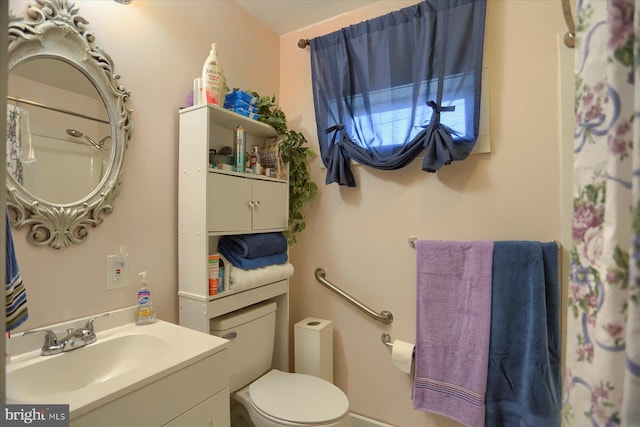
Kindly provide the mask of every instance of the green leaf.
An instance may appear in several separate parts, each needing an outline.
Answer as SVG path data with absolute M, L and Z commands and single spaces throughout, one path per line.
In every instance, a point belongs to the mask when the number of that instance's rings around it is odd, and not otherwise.
M 312 149 L 306 145 L 307 141 L 303 134 L 294 130 L 289 130 L 286 121 L 286 116 L 277 103 L 275 96 L 262 96 L 254 91 L 250 91 L 258 100 L 256 104 L 260 117 L 260 121 L 273 127 L 281 138 L 278 145 L 282 160 L 289 165 L 289 227 L 285 234 L 290 245 L 297 242 L 295 235 L 306 229 L 306 219 L 300 210 L 317 196 L 318 186 L 312 181 L 307 160 L 317 154 Z

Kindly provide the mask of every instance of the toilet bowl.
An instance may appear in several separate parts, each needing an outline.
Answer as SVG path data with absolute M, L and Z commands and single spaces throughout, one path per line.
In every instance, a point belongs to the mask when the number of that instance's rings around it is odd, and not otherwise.
M 272 367 L 276 323 L 275 319 L 276 303 L 266 302 L 248 306 L 211 320 L 211 333 L 229 340 L 228 350 L 229 370 L 229 387 L 233 401 L 239 403 L 246 411 L 255 427 L 350 427 L 349 403 L 345 394 L 336 386 L 330 382 L 312 375 L 285 372 Z
M 233 393 L 231 397 L 243 405 L 256 427 L 279 427 L 283 426 L 302 427 L 350 427 L 349 403 L 347 397 L 339 388 L 325 380 L 310 375 L 284 372 L 273 369 L 249 385 Z

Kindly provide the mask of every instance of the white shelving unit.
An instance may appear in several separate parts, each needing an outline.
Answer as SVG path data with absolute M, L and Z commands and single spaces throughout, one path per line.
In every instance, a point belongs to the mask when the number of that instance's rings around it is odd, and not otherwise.
M 289 370 L 288 357 L 288 293 L 289 283 L 285 280 L 238 292 L 226 291 L 212 296 L 208 295 L 208 254 L 217 253 L 218 238 L 225 235 L 269 232 L 286 230 L 288 218 L 288 181 L 254 174 L 231 172 L 211 168 L 208 162 L 209 148 L 218 150 L 224 146 L 233 146 L 233 129 L 239 124 L 247 131 L 247 152 L 253 146 L 261 146 L 268 138 L 270 143 L 277 135 L 273 127 L 214 105 L 200 105 L 180 110 L 178 214 L 179 298 L 179 313 L 181 325 L 204 332 L 209 333 L 211 319 L 251 304 L 267 300 L 274 300 L 278 306 L 276 314 L 277 330 L 287 332 L 277 336 L 274 357 L 274 368 Z

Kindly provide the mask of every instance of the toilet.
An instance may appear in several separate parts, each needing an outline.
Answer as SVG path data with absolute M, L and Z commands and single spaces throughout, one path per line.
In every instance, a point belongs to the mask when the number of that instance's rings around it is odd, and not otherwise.
M 229 371 L 229 384 L 232 401 L 239 403 L 246 411 L 255 427 L 350 427 L 349 403 L 345 394 L 333 384 L 323 379 L 310 375 L 280 371 L 272 368 L 272 360 L 275 336 L 276 318 L 275 312 L 277 307 L 275 302 L 265 302 L 250 306 L 211 320 L 211 333 L 230 340 L 228 351 Z

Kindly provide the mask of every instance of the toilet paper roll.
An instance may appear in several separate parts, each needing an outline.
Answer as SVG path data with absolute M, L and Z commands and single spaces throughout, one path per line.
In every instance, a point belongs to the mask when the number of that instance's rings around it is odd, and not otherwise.
M 392 362 L 395 367 L 404 373 L 411 374 L 414 357 L 415 344 L 399 340 L 395 340 L 393 343 L 392 354 Z

